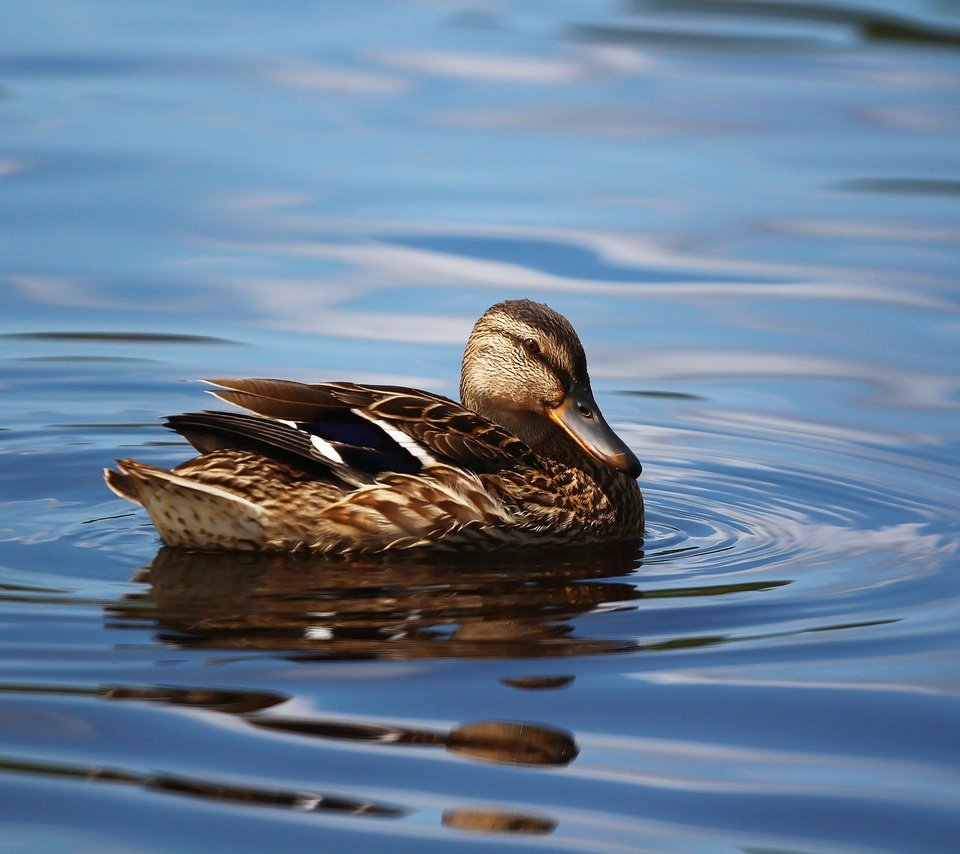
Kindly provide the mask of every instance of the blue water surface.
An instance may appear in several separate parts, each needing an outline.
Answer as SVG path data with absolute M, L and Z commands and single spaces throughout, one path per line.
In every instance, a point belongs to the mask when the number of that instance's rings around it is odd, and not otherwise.
M 950 0 L 873 0 L 851 4 L 733 0 L 592 2 L 128 2 L 10 2 L 0 9 L 0 603 L 0 848 L 13 851 L 439 850 L 955 852 L 960 834 L 960 392 L 960 5 Z M 607 418 L 642 459 L 648 516 L 644 548 L 396 561 L 329 562 L 304 557 L 194 554 L 162 549 L 146 515 L 105 490 L 100 471 L 119 456 L 174 466 L 191 452 L 157 417 L 212 405 L 195 379 L 214 375 L 404 383 L 456 396 L 461 349 L 473 321 L 493 302 L 518 296 L 547 302 L 572 320 L 585 343 L 595 394 Z

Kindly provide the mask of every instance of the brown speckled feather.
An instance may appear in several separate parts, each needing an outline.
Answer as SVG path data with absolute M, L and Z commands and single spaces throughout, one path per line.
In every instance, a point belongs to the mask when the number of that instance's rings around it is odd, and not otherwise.
M 519 463 L 536 467 L 538 459 L 528 446 L 503 428 L 448 398 L 409 388 L 384 386 L 378 387 L 347 383 L 301 384 L 289 381 L 268 379 L 212 379 L 209 383 L 221 387 L 210 390 L 216 397 L 267 417 L 296 421 L 307 421 L 329 417 L 338 410 L 359 410 L 394 427 L 438 456 L 477 471 L 496 471 Z

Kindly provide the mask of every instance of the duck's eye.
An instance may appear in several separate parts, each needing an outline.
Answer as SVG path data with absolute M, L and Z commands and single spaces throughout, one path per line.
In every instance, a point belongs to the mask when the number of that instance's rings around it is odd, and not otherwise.
M 538 355 L 541 351 L 539 343 L 534 338 L 528 338 L 523 341 L 523 347 L 529 354 L 534 356 Z

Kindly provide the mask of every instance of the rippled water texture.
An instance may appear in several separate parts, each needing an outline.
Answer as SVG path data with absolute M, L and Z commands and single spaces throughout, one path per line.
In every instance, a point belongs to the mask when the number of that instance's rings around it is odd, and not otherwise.
M 524 3 L 13 2 L 0 8 L 0 683 L 0 849 L 13 851 L 458 850 L 955 852 L 960 834 L 960 606 L 958 602 L 960 158 L 960 6 L 953 0 L 878 0 L 857 4 L 715 0 Z M 548 302 L 571 318 L 585 342 L 597 401 L 643 462 L 649 519 L 644 547 L 355 562 L 162 550 L 145 516 L 104 489 L 99 470 L 120 455 L 173 465 L 190 452 L 156 417 L 210 405 L 196 378 L 252 375 L 412 384 L 455 396 L 461 346 L 474 319 L 493 301 L 520 295 Z

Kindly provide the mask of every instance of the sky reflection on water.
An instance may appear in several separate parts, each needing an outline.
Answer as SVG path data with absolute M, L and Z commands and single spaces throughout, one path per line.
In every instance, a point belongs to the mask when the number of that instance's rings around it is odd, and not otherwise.
M 99 850 L 432 849 L 703 850 L 953 851 L 960 829 L 960 756 L 956 746 L 958 617 L 958 241 L 960 22 L 956 3 L 886 0 L 854 5 L 753 0 L 465 5 L 443 2 L 353 5 L 233 3 L 15 2 L 0 11 L 0 392 L 0 814 L 9 843 L 22 850 Z M 331 564 L 170 553 L 143 518 L 103 489 L 99 470 L 120 455 L 173 466 L 191 452 L 156 416 L 207 406 L 198 377 L 260 375 L 409 384 L 456 395 L 461 347 L 472 322 L 491 302 L 519 295 L 546 301 L 570 317 L 583 338 L 602 411 L 642 459 L 649 520 L 642 552 L 489 557 L 477 563 Z

